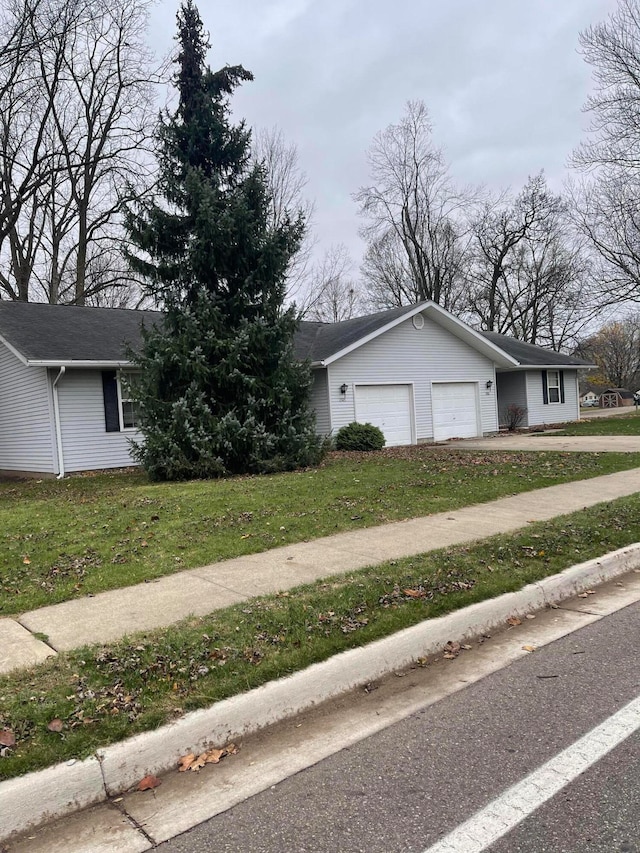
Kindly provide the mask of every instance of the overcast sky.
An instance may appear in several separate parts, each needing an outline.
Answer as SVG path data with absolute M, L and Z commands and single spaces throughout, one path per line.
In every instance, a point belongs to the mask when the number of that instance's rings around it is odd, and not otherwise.
M 212 42 L 208 63 L 215 69 L 225 64 L 242 64 L 256 76 L 233 97 L 234 113 L 253 126 L 278 126 L 298 149 L 301 165 L 308 177 L 308 193 L 316 205 L 314 227 L 320 252 L 337 242 L 345 242 L 359 264 L 363 246 L 358 237 L 359 219 L 351 194 L 368 181 L 366 150 L 376 132 L 401 119 L 407 99 L 424 99 L 434 124 L 434 143 L 444 148 L 453 176 L 462 183 L 483 183 L 490 187 L 520 189 L 528 176 L 544 169 L 551 185 L 559 190 L 567 173 L 567 157 L 579 141 L 588 120 L 581 110 L 591 84 L 591 71 L 578 53 L 578 33 L 590 24 L 605 19 L 616 6 L 615 0 L 200 0 L 198 7 Z M 160 0 L 151 21 L 151 39 L 159 51 L 171 49 L 178 0 Z

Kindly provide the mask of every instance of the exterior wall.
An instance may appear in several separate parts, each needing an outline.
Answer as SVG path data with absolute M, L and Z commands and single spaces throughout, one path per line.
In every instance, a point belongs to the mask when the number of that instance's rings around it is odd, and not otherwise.
M 313 382 L 311 387 L 310 398 L 310 408 L 314 410 L 316 419 L 316 433 L 321 436 L 328 436 L 331 432 L 331 422 L 328 393 L 328 369 L 323 368 L 313 370 L 312 375 Z
M 139 433 L 133 429 L 120 432 L 106 432 L 101 370 L 68 370 L 57 385 L 65 472 L 130 466 L 135 464 L 130 454 L 130 439 L 139 439 Z
M 56 472 L 55 457 L 55 444 L 51 398 L 46 368 L 26 366 L 4 346 L 0 344 L 0 470 L 21 472 L 46 473 L 52 474 Z
M 543 400 L 543 394 L 541 370 L 530 370 L 526 372 L 528 422 L 529 426 L 549 424 L 579 419 L 580 415 L 577 375 L 577 370 L 564 369 L 564 379 L 565 403 L 551 403 L 544 405 Z
M 328 392 L 330 403 L 332 434 L 355 419 L 354 384 L 408 384 L 412 386 L 415 430 L 414 441 L 418 442 L 433 440 L 431 383 L 439 381 L 477 381 L 479 386 L 480 421 L 483 434 L 498 430 L 495 385 L 495 372 L 493 362 L 454 336 L 429 318 L 425 317 L 424 327 L 418 331 L 409 319 L 357 349 L 331 365 L 328 370 Z M 346 394 L 342 396 L 339 389 L 344 382 L 348 387 Z M 492 389 L 486 390 L 487 381 L 492 381 Z
M 526 379 L 526 375 L 525 371 L 513 371 L 511 372 L 497 372 L 497 396 L 499 421 L 501 426 L 506 424 L 507 420 L 505 414 L 506 409 L 509 405 L 513 404 L 526 410 L 526 413 L 520 425 L 524 427 L 529 426 L 528 415 L 528 409 Z

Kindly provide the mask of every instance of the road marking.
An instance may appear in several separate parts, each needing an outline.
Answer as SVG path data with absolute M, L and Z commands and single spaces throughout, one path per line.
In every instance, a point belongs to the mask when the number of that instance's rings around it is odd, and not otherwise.
M 426 849 L 423 853 L 480 853 L 498 840 L 631 735 L 640 728 L 640 696 L 518 783 L 510 788 L 434 845 Z

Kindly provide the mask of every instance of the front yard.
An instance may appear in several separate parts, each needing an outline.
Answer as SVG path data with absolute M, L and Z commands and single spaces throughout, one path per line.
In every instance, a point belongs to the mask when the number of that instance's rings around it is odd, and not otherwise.
M 201 618 L 190 618 L 170 628 L 134 636 L 112 644 L 76 650 L 32 669 L 0 677 L 0 729 L 8 746 L 0 746 L 0 780 L 66 760 L 85 757 L 101 747 L 173 720 L 190 710 L 208 706 L 225 697 L 242 692 L 418 622 L 510 590 L 640 539 L 640 496 L 634 495 L 551 521 L 535 524 L 516 534 L 497 536 L 472 546 L 451 548 L 340 575 L 275 595 L 256 598 Z M 449 655 L 474 653 L 469 649 L 453 646 Z
M 452 509 L 550 485 L 640 466 L 640 454 L 524 453 L 481 453 L 448 447 L 418 446 L 367 454 L 334 454 L 319 468 L 279 475 L 171 484 L 151 484 L 142 473 L 110 474 L 43 481 L 5 482 L 0 483 L 0 615 L 8 615 L 81 596 L 137 583 L 188 568 L 338 532 Z

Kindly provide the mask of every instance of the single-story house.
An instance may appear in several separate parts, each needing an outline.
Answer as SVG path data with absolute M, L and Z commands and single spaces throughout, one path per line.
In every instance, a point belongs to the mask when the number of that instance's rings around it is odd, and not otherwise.
M 581 395 L 580 400 L 581 405 L 590 407 L 592 406 L 599 405 L 600 396 L 591 390 L 589 390 Z
M 509 403 L 527 409 L 523 424 L 535 425 L 579 418 L 577 372 L 586 362 L 493 333 L 479 333 L 435 303 L 426 302 L 332 324 L 303 321 L 295 341 L 297 356 L 310 362 L 313 373 L 312 402 L 320 435 L 331 435 L 349 421 L 372 422 L 381 428 L 389 445 L 412 444 L 496 433 Z M 69 472 L 130 466 L 130 439 L 138 439 L 136 406 L 127 396 L 126 374 L 135 369 L 128 352 L 140 344 L 140 324 L 155 324 L 162 318 L 158 312 L 0 301 L 0 471 L 62 476 Z

